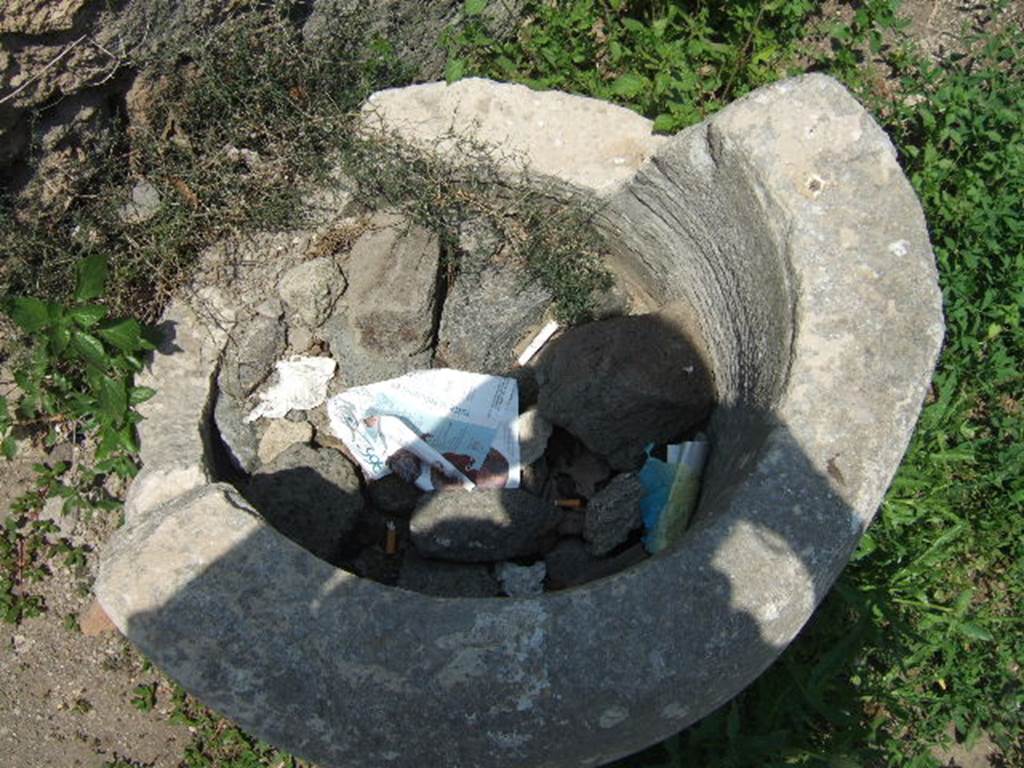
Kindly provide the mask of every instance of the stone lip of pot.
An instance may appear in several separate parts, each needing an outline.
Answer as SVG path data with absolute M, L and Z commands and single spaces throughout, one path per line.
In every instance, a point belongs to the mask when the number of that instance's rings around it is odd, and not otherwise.
M 226 332 L 178 302 L 166 315 L 167 342 L 146 374 L 160 393 L 142 408 L 142 470 L 128 494 L 125 525 L 108 545 L 97 584 L 98 598 L 121 632 L 186 688 L 263 739 L 325 766 L 550 766 L 603 764 L 670 735 L 728 700 L 764 670 L 794 637 L 833 583 L 869 524 L 908 444 L 937 356 L 943 331 L 940 294 L 923 215 L 886 136 L 841 85 L 823 75 L 807 75 L 755 91 L 698 126 L 645 143 L 635 115 L 591 100 L 475 80 L 388 92 L 372 102 L 383 123 L 411 140 L 427 140 L 442 125 L 481 116 L 475 136 L 486 141 L 487 119 L 503 119 L 508 135 L 521 137 L 530 172 L 601 201 L 598 223 L 614 242 L 614 268 L 657 306 L 681 297 L 695 308 L 708 343 L 720 402 L 710 428 L 713 450 L 695 526 L 679 545 L 630 570 L 573 589 L 528 599 L 451 599 L 422 596 L 357 578 L 319 560 L 264 524 L 230 486 L 211 482 L 204 443 L 211 383 Z M 601 119 L 613 134 L 619 120 L 631 127 L 629 160 L 615 164 L 612 144 L 590 135 Z M 576 154 L 589 163 L 587 174 L 572 175 L 564 161 Z M 390 114 L 420 114 L 433 118 L 389 123 Z M 600 157 L 615 171 L 601 176 Z

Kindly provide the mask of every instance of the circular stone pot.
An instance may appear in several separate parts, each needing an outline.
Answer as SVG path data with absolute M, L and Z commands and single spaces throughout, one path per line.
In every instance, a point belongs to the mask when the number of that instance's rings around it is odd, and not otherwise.
M 129 492 L 125 524 L 105 550 L 96 594 L 114 622 L 137 647 L 188 690 L 265 740 L 325 766 L 558 766 L 603 764 L 665 738 L 725 703 L 764 670 L 795 636 L 841 571 L 874 514 L 907 446 L 935 362 L 943 330 L 939 290 L 922 212 L 888 139 L 859 104 L 833 79 L 813 74 L 758 90 L 700 124 L 669 138 L 652 136 L 648 120 L 593 100 L 474 80 L 381 92 L 369 102 L 374 125 L 446 152 L 443 137 L 452 127 L 518 156 L 534 180 L 595 203 L 616 271 L 656 306 L 680 300 L 693 307 L 711 356 L 719 403 L 710 428 L 712 450 L 694 526 L 678 544 L 634 568 L 573 589 L 522 599 L 447 599 L 415 594 L 355 577 L 318 559 L 269 527 L 229 485 L 212 482 L 206 438 L 211 382 L 229 323 L 205 323 L 181 303 L 167 311 L 168 339 L 146 373 L 159 394 L 141 408 L 142 470 Z

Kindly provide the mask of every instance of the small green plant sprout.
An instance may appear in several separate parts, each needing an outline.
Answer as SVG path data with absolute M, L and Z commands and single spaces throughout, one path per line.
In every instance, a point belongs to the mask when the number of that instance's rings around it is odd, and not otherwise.
M 25 584 L 39 581 L 47 575 L 48 571 L 44 562 L 45 550 L 49 545 L 46 535 L 54 525 L 47 521 L 29 521 L 23 517 L 9 516 L 0 529 L 0 620 L 10 624 L 18 624 L 24 619 L 40 615 L 46 609 L 42 597 L 26 593 Z
M 7 297 L 1 306 L 29 341 L 27 355 L 13 374 L 21 393 L 12 418 L 5 399 L 1 404 L 0 429 L 4 430 L 3 453 L 10 459 L 17 450 L 9 432 L 15 427 L 45 429 L 48 446 L 66 438 L 75 441 L 84 434 L 96 436 L 96 472 L 132 476 L 135 466 L 123 459 L 138 451 L 136 425 L 140 418 L 133 408 L 154 395 L 153 389 L 133 386 L 134 375 L 142 369 L 142 354 L 154 348 L 142 324 L 131 318 L 109 318 L 106 306 L 95 302 L 103 293 L 107 277 L 107 258 L 100 254 L 84 258 L 78 264 L 75 297 L 67 306 L 26 296 Z
M 135 708 L 143 712 L 149 712 L 155 707 L 157 682 L 146 684 L 139 684 L 134 688 L 131 703 Z
M 17 443 L 12 433 L 13 421 L 10 414 L 8 402 L 6 396 L 0 395 L 0 451 L 8 460 L 14 457 L 17 451 Z

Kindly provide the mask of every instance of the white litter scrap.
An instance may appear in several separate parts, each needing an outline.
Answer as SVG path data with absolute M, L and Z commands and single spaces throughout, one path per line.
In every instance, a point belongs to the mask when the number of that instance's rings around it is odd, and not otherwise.
M 318 406 L 326 400 L 328 384 L 335 372 L 336 363 L 331 357 L 305 357 L 297 356 L 287 360 L 278 361 L 275 365 L 279 380 L 265 391 L 258 394 L 260 402 L 245 419 L 248 424 L 261 418 L 283 418 L 290 410 L 309 410 Z
M 519 487 L 521 470 L 517 427 L 518 387 L 515 379 L 447 369 L 413 371 L 405 376 L 347 390 L 331 398 L 326 405 L 332 431 L 345 444 L 370 481 L 394 472 L 426 492 L 454 484 L 469 490 L 479 487 Z
M 559 328 L 559 324 L 555 321 L 549 321 L 538 333 L 517 359 L 518 365 L 526 365 L 537 353 L 555 333 Z

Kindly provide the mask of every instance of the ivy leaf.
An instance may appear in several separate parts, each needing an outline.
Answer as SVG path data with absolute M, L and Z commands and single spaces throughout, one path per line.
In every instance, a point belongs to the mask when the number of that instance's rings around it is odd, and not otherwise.
M 118 430 L 110 428 L 100 429 L 100 441 L 97 450 L 97 458 L 101 460 L 111 455 L 118 448 L 120 437 Z
M 103 339 L 124 352 L 133 352 L 140 349 L 142 345 L 142 328 L 136 320 L 128 318 L 108 322 L 97 328 L 96 333 Z
M 129 403 L 133 406 L 140 404 L 152 398 L 156 394 L 156 390 L 148 387 L 132 387 L 129 393 Z
M 100 381 L 99 394 L 99 402 L 101 414 L 105 421 L 114 425 L 120 425 L 123 420 L 124 414 L 128 406 L 128 398 L 123 381 L 105 375 Z
M 106 282 L 108 269 L 106 256 L 102 254 L 96 254 L 81 260 L 76 266 L 77 279 L 75 295 L 75 299 L 79 301 L 87 301 L 97 298 L 102 295 Z
M 13 436 L 8 435 L 0 444 L 0 449 L 6 459 L 10 460 L 15 457 L 17 450 L 17 443 Z
M 70 309 L 67 314 L 73 322 L 84 328 L 92 327 L 106 316 L 108 311 L 106 307 L 94 304 L 85 304 Z
M 462 78 L 465 73 L 465 60 L 457 58 L 453 58 L 447 62 L 445 70 L 445 78 L 448 83 L 454 82 Z
M 612 94 L 626 98 L 632 98 L 640 94 L 647 86 L 649 82 L 646 77 L 632 73 L 625 73 L 617 78 L 611 85 L 610 89 Z
M 51 328 L 49 332 L 49 339 L 52 349 L 55 354 L 60 355 L 67 347 L 70 341 L 71 335 L 71 331 L 64 323 Z
M 960 632 L 965 636 L 972 639 L 982 641 L 993 641 L 994 637 L 989 631 L 980 625 L 968 622 L 964 622 L 957 625 Z
M 88 363 L 101 369 L 105 368 L 108 362 L 108 358 L 101 342 L 94 336 L 81 330 L 76 330 L 71 334 L 70 347 L 79 357 Z
M 672 133 L 676 127 L 677 123 L 676 118 L 672 115 L 667 113 L 659 114 L 654 121 L 653 129 L 655 133 L 664 134 Z
M 137 453 L 140 448 L 136 431 L 133 425 L 129 424 L 121 428 L 118 434 L 118 439 L 123 449 L 130 453 Z
M 464 7 L 464 14 L 469 17 L 480 15 L 487 6 L 487 0 L 465 0 Z
M 47 304 L 37 299 L 29 297 L 15 297 L 10 303 L 7 311 L 13 321 L 23 330 L 28 333 L 34 333 L 47 326 L 50 319 Z

